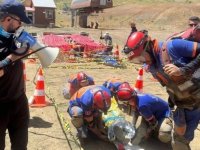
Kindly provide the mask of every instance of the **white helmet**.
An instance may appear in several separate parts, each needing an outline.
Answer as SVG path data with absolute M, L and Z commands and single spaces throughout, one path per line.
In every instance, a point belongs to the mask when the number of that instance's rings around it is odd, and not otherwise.
M 104 36 L 108 36 L 109 34 L 107 31 L 104 35 Z

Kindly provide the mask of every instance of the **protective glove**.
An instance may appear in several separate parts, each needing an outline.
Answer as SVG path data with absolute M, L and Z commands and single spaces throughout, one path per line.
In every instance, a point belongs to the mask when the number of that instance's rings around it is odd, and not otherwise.
M 153 115 L 152 119 L 148 120 L 149 126 L 151 130 L 155 130 L 158 125 L 158 121 L 157 120 Z

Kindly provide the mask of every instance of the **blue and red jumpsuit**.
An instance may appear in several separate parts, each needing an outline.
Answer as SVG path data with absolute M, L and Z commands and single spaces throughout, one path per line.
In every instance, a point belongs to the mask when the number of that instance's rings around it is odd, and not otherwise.
M 82 88 L 75 93 L 71 98 L 69 102 L 69 109 L 68 111 L 70 116 L 71 116 L 72 118 L 73 114 L 77 114 L 80 112 L 73 112 L 71 108 L 75 106 L 77 106 L 81 109 L 78 110 L 82 110 L 83 114 L 83 118 L 86 118 L 86 123 L 87 121 L 88 123 L 87 118 L 91 118 L 89 120 L 93 121 L 93 117 L 97 116 L 99 115 L 99 111 L 94 108 L 94 103 L 93 101 L 94 97 L 94 93 L 100 90 L 103 91 L 105 91 L 110 94 L 110 93 L 109 89 L 108 89 L 103 86 L 99 86 L 93 85 L 91 86 L 87 86 Z
M 81 88 L 82 88 L 82 87 L 77 79 L 77 76 L 76 75 L 72 75 L 72 77 L 71 75 L 68 81 L 69 85 L 70 83 L 69 91 L 70 97 L 74 95 L 73 94 Z M 94 85 L 95 84 L 93 78 L 89 76 L 87 76 L 87 79 L 89 83 L 88 85 Z
M 167 87 L 167 88 L 171 85 L 167 82 L 171 82 L 173 85 L 173 81 L 169 79 L 165 80 L 163 68 L 164 65 L 163 60 L 162 54 L 163 50 L 163 46 L 165 46 L 165 50 L 166 50 L 169 56 L 171 63 L 172 63 L 179 67 L 183 67 L 193 60 L 194 61 L 195 61 L 195 57 L 199 55 L 200 51 L 200 49 L 197 42 L 195 42 L 179 39 L 173 39 L 175 40 L 168 41 L 165 43 L 162 42 L 158 43 L 155 39 L 154 42 L 154 47 L 152 56 L 152 60 L 155 63 L 151 63 L 149 68 L 154 77 L 158 79 L 162 85 Z M 180 126 L 186 125 L 186 130 L 184 136 L 185 139 L 189 142 L 193 140 L 194 136 L 194 132 L 198 125 L 200 118 L 200 107 L 196 101 L 194 102 L 190 99 L 185 100 L 183 101 L 174 95 L 168 92 L 176 106 L 178 107 L 176 108 L 181 108 L 183 113 L 176 113 L 175 111 L 174 117 L 175 125 Z M 192 105 L 188 106 L 191 108 L 187 108 L 188 102 L 192 102 Z

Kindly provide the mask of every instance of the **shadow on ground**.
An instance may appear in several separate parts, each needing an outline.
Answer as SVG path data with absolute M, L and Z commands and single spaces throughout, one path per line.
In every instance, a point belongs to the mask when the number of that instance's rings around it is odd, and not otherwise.
M 100 140 L 96 137 L 94 135 L 90 134 L 90 136 L 85 140 L 80 142 L 81 144 L 81 148 L 82 146 L 83 150 L 117 150 L 117 149 L 114 144 Z M 141 144 L 140 146 L 146 150 L 161 150 L 159 149 L 166 150 L 172 150 L 170 142 L 169 144 L 165 144 L 161 142 L 155 138 L 151 137 L 153 138 L 150 138 Z
M 109 142 L 108 142 L 101 140 L 94 135 L 93 134 L 89 134 L 88 138 L 83 140 L 80 140 L 81 146 L 83 150 L 116 150 L 115 145 Z
M 29 126 L 29 127 L 38 128 L 48 128 L 52 127 L 52 125 L 53 123 L 48 122 L 39 117 L 33 117 L 30 119 Z
M 160 149 L 165 150 L 172 150 L 171 145 L 170 143 L 166 144 L 161 142 L 157 139 L 153 137 L 151 138 L 150 138 L 146 141 L 141 144 L 140 146 L 146 150 L 162 150 Z

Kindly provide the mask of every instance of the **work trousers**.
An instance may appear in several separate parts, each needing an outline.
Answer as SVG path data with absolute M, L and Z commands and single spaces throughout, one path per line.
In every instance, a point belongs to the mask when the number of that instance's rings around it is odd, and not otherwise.
M 18 98 L 18 99 L 10 101 L 6 103 L 0 103 L 0 150 L 4 150 L 5 148 L 5 142 L 6 130 L 8 130 L 8 133 L 10 138 L 11 146 L 11 150 L 25 150 L 27 149 L 28 139 L 28 135 L 29 115 L 29 111 L 28 102 L 27 98 L 25 94 L 24 94 Z
M 169 124 L 168 118 L 163 118 L 161 122 L 160 121 L 158 127 L 155 128 L 155 130 L 150 130 L 149 131 L 150 127 L 147 122 L 144 118 L 140 118 L 142 119 L 137 121 L 139 121 L 139 125 L 136 129 L 136 135 L 132 141 L 132 144 L 138 145 L 139 144 L 145 139 L 146 139 L 153 134 L 153 135 L 157 137 L 160 141 L 165 143 L 170 142 L 171 138 L 171 131 L 172 129 Z

